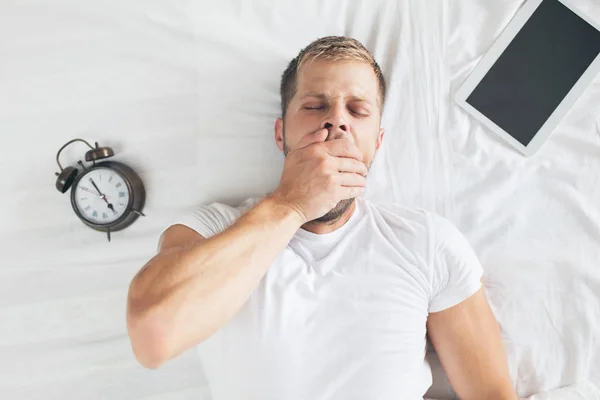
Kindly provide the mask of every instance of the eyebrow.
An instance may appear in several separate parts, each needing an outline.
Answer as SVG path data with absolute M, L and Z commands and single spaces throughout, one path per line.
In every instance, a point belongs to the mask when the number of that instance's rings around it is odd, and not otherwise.
M 299 99 L 304 99 L 308 97 L 314 97 L 319 99 L 324 100 L 328 99 L 328 97 L 325 93 L 319 92 L 308 92 Z M 362 97 L 355 95 L 351 95 L 347 98 L 352 101 L 364 102 L 368 104 L 372 104 L 369 101 Z

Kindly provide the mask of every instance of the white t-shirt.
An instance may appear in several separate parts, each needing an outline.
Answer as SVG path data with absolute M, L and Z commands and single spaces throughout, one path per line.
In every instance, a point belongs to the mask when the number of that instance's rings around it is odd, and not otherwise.
M 391 204 L 378 205 L 358 197 L 355 210 L 346 224 L 332 233 L 319 235 L 300 229 L 272 265 L 247 302 L 233 319 L 212 336 L 197 346 L 213 400 L 402 400 L 422 399 L 432 382 L 431 371 L 426 359 L 426 324 L 428 313 L 441 311 L 462 302 L 481 288 L 482 266 L 464 237 L 450 222 L 432 213 Z M 207 238 L 225 229 L 259 199 L 250 199 L 237 208 L 217 203 L 202 207 L 175 222 L 188 226 Z

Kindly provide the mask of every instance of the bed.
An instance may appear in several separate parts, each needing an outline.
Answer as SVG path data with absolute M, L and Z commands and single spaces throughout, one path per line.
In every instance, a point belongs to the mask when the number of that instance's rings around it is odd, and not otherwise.
M 388 80 L 389 96 L 382 123 L 387 132 L 382 149 L 372 168 L 365 196 L 375 201 L 392 201 L 432 210 L 450 219 L 466 235 L 484 265 L 486 293 L 501 327 L 513 381 L 521 397 L 566 399 L 565 391 L 551 398 L 542 393 L 574 385 L 591 400 L 600 380 L 600 77 L 594 81 L 536 156 L 522 157 L 457 108 L 450 98 L 522 4 L 522 0 L 483 0 L 267 1 L 74 1 L 9 0 L 0 4 L 0 118 L 2 181 L 0 208 L 0 390 L 1 399 L 194 399 L 211 400 L 197 355 L 192 349 L 157 371 L 145 370 L 134 361 L 125 328 L 125 302 L 129 280 L 156 251 L 158 235 L 171 221 L 200 204 L 217 201 L 233 204 L 252 196 L 260 196 L 275 188 L 284 161 L 272 138 L 273 123 L 279 112 L 278 80 L 287 62 L 314 38 L 333 34 L 357 37 L 373 52 Z M 56 152 L 63 143 L 78 136 L 114 148 L 116 160 L 128 163 L 140 174 L 147 188 L 146 216 L 106 241 L 106 236 L 83 225 L 72 211 L 68 196 L 55 191 Z M 428 396 L 441 399 L 453 397 L 433 352 L 429 353 L 436 380 Z M 571 1 L 600 24 L 600 3 L 593 0 Z M 87 149 L 73 145 L 61 155 L 63 163 L 74 166 Z

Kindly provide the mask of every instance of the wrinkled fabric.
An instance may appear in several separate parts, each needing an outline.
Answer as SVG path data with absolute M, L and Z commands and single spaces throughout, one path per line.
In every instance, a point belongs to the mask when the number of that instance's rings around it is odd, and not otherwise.
M 231 203 L 272 190 L 278 184 L 283 158 L 273 142 L 273 121 L 280 114 L 279 78 L 290 59 L 312 40 L 329 34 L 355 36 L 372 51 L 388 81 L 388 99 L 381 124 L 387 132 L 370 174 L 365 196 L 372 201 L 394 201 L 406 206 L 420 206 L 449 218 L 469 240 L 482 264 L 488 298 L 501 327 L 514 384 L 522 397 L 588 380 L 600 386 L 600 81 L 596 78 L 534 158 L 523 157 L 459 109 L 451 97 L 521 6 L 522 0 L 332 0 L 116 1 L 101 2 L 17 0 L 0 3 L 0 118 L 2 185 L 0 200 L 0 346 L 0 388 L 6 398 L 123 398 L 179 395 L 183 398 L 203 398 L 205 382 L 194 353 L 186 353 L 155 374 L 141 372 L 130 351 L 123 314 L 127 287 L 134 274 L 154 255 L 159 233 L 176 214 L 215 200 Z M 106 241 L 106 235 L 87 228 L 74 216 L 68 196 L 54 190 L 57 149 L 75 136 L 113 147 L 116 161 L 125 162 L 138 171 L 147 188 L 146 216 Z M 569 1 L 600 24 L 600 2 L 593 0 Z M 63 165 L 75 165 L 88 148 L 80 143 L 65 150 L 60 158 Z M 434 399 L 451 397 L 439 367 L 434 372 Z
M 333 232 L 318 235 L 300 228 L 273 262 L 236 315 L 197 347 L 213 400 L 298 400 L 311 399 L 334 400 L 350 399 L 421 400 L 432 383 L 431 370 L 426 359 L 426 324 L 429 313 L 443 311 L 460 303 L 481 289 L 482 267 L 464 237 L 451 223 L 435 214 L 394 204 L 375 204 L 362 198 L 356 198 L 353 213 L 345 224 Z M 172 222 L 186 225 L 208 239 L 232 224 L 254 200 L 250 199 L 239 208 L 217 203 L 204 205 Z

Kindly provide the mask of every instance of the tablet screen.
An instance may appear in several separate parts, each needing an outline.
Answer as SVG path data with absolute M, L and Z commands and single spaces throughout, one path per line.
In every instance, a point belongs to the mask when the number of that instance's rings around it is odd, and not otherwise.
M 539 6 L 488 72 L 466 100 L 471 105 L 525 146 L 529 143 L 590 65 L 600 53 L 600 32 L 557 0 L 544 0 Z

